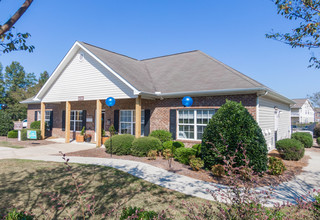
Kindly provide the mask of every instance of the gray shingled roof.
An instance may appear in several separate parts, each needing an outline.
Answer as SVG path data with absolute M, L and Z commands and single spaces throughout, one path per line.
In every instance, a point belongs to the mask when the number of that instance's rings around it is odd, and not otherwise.
M 159 92 L 164 93 L 183 92 L 200 91 L 213 90 L 234 89 L 268 88 L 260 83 L 222 63 L 198 50 L 165 56 L 142 60 L 138 60 L 103 49 L 83 42 L 79 42 L 112 69 L 137 89 L 144 92 Z
M 308 99 L 304 98 L 305 99 L 291 99 L 296 103 L 290 108 L 301 108 L 303 105 Z

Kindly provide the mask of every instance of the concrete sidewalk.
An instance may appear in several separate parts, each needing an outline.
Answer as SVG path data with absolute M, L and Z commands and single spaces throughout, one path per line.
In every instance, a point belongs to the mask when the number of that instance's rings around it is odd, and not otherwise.
M 90 164 L 111 167 L 118 169 L 150 182 L 161 186 L 170 189 L 186 194 L 209 200 L 214 200 L 208 190 L 214 190 L 218 188 L 224 190 L 228 187 L 225 186 L 207 182 L 176 174 L 160 168 L 147 164 L 139 162 L 127 160 L 106 158 L 80 157 L 70 157 L 70 163 Z M 307 151 L 306 154 L 310 156 L 309 165 L 304 168 L 304 172 L 297 176 L 291 181 L 282 183 L 273 189 L 273 199 L 269 200 L 268 206 L 272 206 L 276 203 L 290 202 L 295 204 L 295 198 L 305 195 L 310 191 L 320 188 L 320 153 Z M 48 161 L 59 162 L 64 162 L 61 156 L 51 156 L 53 155 L 57 155 L 60 150 L 65 153 L 70 152 L 95 148 L 91 145 L 79 144 L 53 144 L 42 146 L 22 149 L 0 150 L 0 159 L 4 159 L 13 158 Z M 256 190 L 270 190 L 270 187 L 260 187 Z
M 66 153 L 84 150 L 95 148 L 95 145 L 89 144 L 77 144 L 73 143 L 71 144 L 67 144 L 53 143 L 55 144 L 45 145 L 41 145 L 33 147 L 29 147 L 17 149 L 13 148 L 3 147 L 0 146 L 0 159 L 25 159 L 35 157 L 40 158 L 38 157 L 42 157 L 45 158 L 46 156 L 59 154 L 59 151 L 63 151 L 61 152 Z

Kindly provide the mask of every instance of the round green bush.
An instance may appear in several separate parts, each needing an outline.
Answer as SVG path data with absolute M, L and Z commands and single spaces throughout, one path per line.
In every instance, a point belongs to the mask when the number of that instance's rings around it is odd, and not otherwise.
M 269 157 L 269 162 L 268 169 L 271 175 L 279 175 L 283 174 L 283 173 L 286 169 L 285 165 L 284 164 L 281 159 L 274 157 Z
M 313 133 L 316 138 L 320 137 L 320 124 L 317 124 L 314 129 L 313 132 Z
M 174 140 L 173 145 L 175 148 L 175 149 L 180 148 L 185 146 L 183 142 L 177 141 L 175 141 Z
M 205 163 L 205 167 L 209 169 L 214 165 L 223 163 L 222 155 L 228 159 L 231 156 L 236 155 L 235 162 L 236 162 L 235 166 L 239 167 L 245 165 L 243 148 L 246 152 L 246 156 L 250 161 L 249 166 L 253 168 L 256 172 L 262 172 L 267 170 L 267 162 L 268 164 L 267 151 L 268 153 L 266 142 L 259 126 L 255 120 L 250 114 L 247 109 L 243 107 L 241 103 L 227 100 L 225 104 L 215 113 L 204 131 L 202 142 L 202 148 L 201 150 L 203 159 Z
M 306 132 L 295 132 L 297 133 L 293 133 L 291 137 L 293 139 L 295 139 L 299 141 L 303 144 L 305 148 L 311 148 L 313 145 L 313 138 L 311 134 Z
M 201 144 L 196 144 L 191 147 L 196 150 L 196 157 L 201 157 Z
M 303 144 L 299 141 L 295 139 L 284 139 L 276 142 L 276 148 L 279 152 L 282 158 L 286 160 L 299 160 L 302 158 L 303 158 L 305 150 Z
M 133 135 L 127 134 L 124 134 L 120 135 L 114 135 L 110 140 L 110 138 L 104 143 L 106 150 L 107 153 L 111 153 L 111 146 L 112 148 L 112 153 L 118 155 L 128 155 L 131 153 L 131 149 L 132 143 L 133 142 L 135 138 Z M 110 145 L 111 141 L 112 139 L 112 146 Z
M 11 130 L 13 131 L 9 131 L 8 134 L 8 138 L 18 138 L 18 131 L 16 130 Z
M 7 136 L 8 132 L 12 130 L 13 130 L 13 122 L 9 114 L 6 112 L 2 110 L 0 110 L 0 136 Z
M 148 152 L 151 150 L 158 150 L 162 148 L 162 147 L 161 143 L 159 139 L 154 137 L 140 137 L 142 138 L 138 138 L 133 141 L 131 149 L 131 154 L 134 156 L 142 157 L 147 156 Z
M 162 146 L 163 151 L 164 149 L 168 149 L 172 151 L 172 152 L 176 152 L 174 151 L 178 148 L 184 147 L 184 144 L 182 142 L 178 141 L 167 141 L 163 143 Z
M 151 132 L 149 136 L 157 138 L 162 142 L 160 143 L 164 143 L 164 142 L 172 140 L 172 135 L 169 131 L 163 130 L 155 130 Z
M 177 148 L 174 153 L 174 158 L 178 161 L 183 164 L 189 165 L 190 158 L 191 156 L 195 156 L 196 154 L 196 150 L 192 148 L 188 148 L 180 147 L 182 148 Z
M 31 129 L 40 129 L 41 125 L 41 121 L 35 121 L 31 123 L 30 126 Z
M 37 140 L 40 140 L 41 138 L 41 130 L 39 129 L 25 129 L 21 130 L 21 140 L 25 141 L 30 139 L 27 138 L 27 130 L 35 130 L 37 134 Z
M 320 145 L 320 138 L 319 136 L 316 140 L 317 144 Z

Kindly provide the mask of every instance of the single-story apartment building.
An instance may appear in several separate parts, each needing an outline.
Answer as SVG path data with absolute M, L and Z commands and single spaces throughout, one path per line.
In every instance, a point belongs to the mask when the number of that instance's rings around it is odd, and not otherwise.
M 22 102 L 28 104 L 28 126 L 35 120 L 42 120 L 42 137 L 45 135 L 44 122 L 46 121 L 49 125 L 53 137 L 64 137 L 67 143 L 85 126 L 87 132 L 93 135 L 92 141 L 101 146 L 101 129 L 108 130 L 112 124 L 119 134 L 129 133 L 137 137 L 146 136 L 153 130 L 162 129 L 170 131 L 174 138 L 190 145 L 201 142 L 203 131 L 211 117 L 227 99 L 242 103 L 259 124 L 267 142 L 269 150 L 274 149 L 276 140 L 291 137 L 291 119 L 290 106 L 294 102 L 256 81 L 198 50 L 141 60 L 136 59 L 100 48 L 86 43 L 77 41 L 72 47 L 54 71 L 48 80 L 35 97 L 29 99 Z M 182 106 L 182 99 L 185 95 L 193 98 L 193 105 L 189 107 Z M 113 107 L 109 107 L 104 103 L 108 97 L 112 97 L 117 101 Z

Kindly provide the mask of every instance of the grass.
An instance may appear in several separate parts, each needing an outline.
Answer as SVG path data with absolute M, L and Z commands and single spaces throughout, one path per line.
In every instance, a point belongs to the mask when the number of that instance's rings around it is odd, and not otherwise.
M 160 211 L 174 206 L 174 210 L 170 208 L 170 213 L 176 217 L 173 219 L 183 219 L 186 210 L 182 205 L 182 201 L 194 202 L 198 204 L 205 201 L 204 200 L 179 193 L 150 183 L 126 173 L 115 169 L 101 166 L 71 164 L 74 173 L 78 175 L 79 182 L 83 183 L 83 188 L 86 192 L 87 196 L 95 195 L 97 219 L 102 219 L 102 214 L 115 207 L 120 212 L 123 207 L 132 206 L 142 207 L 148 210 Z M 51 206 L 50 199 L 41 194 L 47 192 L 57 192 L 61 194 L 65 200 L 76 201 L 75 194 L 71 192 L 74 188 L 71 184 L 72 182 L 69 173 L 65 171 L 65 165 L 61 163 L 33 161 L 25 160 L 0 160 L 0 193 L 1 197 L 0 210 L 9 210 L 13 207 L 17 207 L 27 211 L 31 211 L 36 214 L 36 218 L 42 218 L 40 205 L 44 206 Z M 66 214 L 66 210 L 57 210 L 54 217 L 61 220 Z
M 15 145 L 12 144 L 12 143 L 5 141 L 0 141 L 0 147 L 6 147 L 20 149 L 21 148 L 25 148 L 23 146 Z

